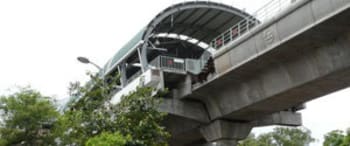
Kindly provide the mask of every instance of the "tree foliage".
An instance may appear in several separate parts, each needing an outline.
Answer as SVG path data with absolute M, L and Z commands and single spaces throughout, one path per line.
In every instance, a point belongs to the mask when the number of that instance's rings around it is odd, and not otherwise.
M 304 128 L 297 128 L 279 127 L 275 127 L 272 132 L 267 132 L 269 133 L 262 134 L 256 137 L 254 135 L 250 135 L 247 139 L 240 142 L 239 145 L 242 146 L 306 146 L 310 144 L 310 143 L 314 141 L 314 138 L 311 137 L 311 133 L 308 129 Z
M 79 111 L 68 111 L 63 114 L 64 115 L 59 116 L 55 124 L 54 125 L 52 132 L 54 137 L 58 139 L 59 142 L 58 145 L 82 145 L 88 138 L 87 136 L 91 135 L 87 133 L 88 129 L 88 127 L 85 128 L 83 116 L 83 112 Z
M 166 145 L 169 134 L 161 124 L 165 114 L 157 111 L 157 107 L 160 102 L 159 95 L 152 88 L 142 87 L 126 96 L 123 96 L 119 104 L 113 105 L 109 102 L 112 96 L 118 88 L 119 82 L 119 76 L 104 78 L 100 78 L 99 76 L 90 74 L 91 80 L 90 84 L 86 84 L 85 86 L 81 86 L 79 82 L 71 84 L 70 92 L 71 96 L 75 96 L 79 97 L 79 101 L 70 103 L 70 110 L 66 111 L 58 120 L 54 129 L 54 132 L 57 138 L 60 139 L 61 145 L 83 145 L 88 142 L 86 141 L 95 142 L 104 138 L 108 138 L 111 135 L 126 135 L 131 138 L 126 143 L 131 146 L 146 145 L 153 146 Z
M 119 79 L 117 75 L 112 78 L 102 78 L 97 75 L 93 75 L 89 74 L 91 78 L 91 82 L 83 86 L 78 82 L 71 84 L 70 91 L 70 95 L 76 97 L 80 100 L 70 102 L 68 109 L 60 115 L 56 110 L 51 98 L 43 96 L 38 92 L 31 89 L 25 88 L 13 94 L 1 97 L 1 111 L 2 119 L 0 127 L 0 145 L 84 145 L 118 145 L 139 146 L 143 145 L 156 146 L 167 145 L 167 141 L 169 134 L 161 124 L 163 119 L 166 114 L 158 112 L 157 108 L 160 101 L 160 95 L 151 88 L 141 87 L 129 95 L 122 97 L 121 101 L 118 105 L 113 105 L 109 102 L 112 96 L 118 89 Z
M 272 134 L 272 137 L 275 142 L 277 146 L 304 146 L 308 145 L 315 140 L 311 137 L 311 133 L 310 130 L 303 128 L 286 128 L 278 127 L 276 128 L 275 128 Z
M 71 83 L 69 90 L 70 96 L 78 98 L 78 101 L 71 101 L 68 105 L 67 109 L 58 119 L 53 130 L 55 137 L 59 139 L 61 145 L 84 145 L 88 139 L 97 135 L 104 131 L 112 132 L 116 131 L 115 125 L 116 125 L 115 121 L 113 118 L 115 114 L 111 111 L 112 105 L 108 104 L 111 96 L 111 92 L 118 83 L 118 76 L 114 78 L 110 78 L 108 85 L 105 81 L 105 79 L 101 79 L 98 75 L 93 75 L 90 73 L 88 73 L 91 79 L 90 82 L 84 85 L 81 85 L 80 82 Z
M 138 88 L 137 91 L 133 92 L 127 96 L 122 97 L 121 102 L 117 106 L 117 116 L 116 121 L 118 129 L 121 133 L 131 135 L 133 141 L 129 144 L 144 146 L 142 145 L 153 146 L 162 146 L 167 145 L 167 140 L 170 135 L 160 123 L 161 123 L 163 119 L 166 114 L 158 111 L 157 108 L 160 102 L 159 97 L 161 94 L 151 95 L 155 93 L 152 88 L 142 87 L 144 88 Z
M 129 136 L 124 136 L 118 132 L 112 133 L 102 132 L 100 135 L 93 137 L 88 140 L 85 145 L 88 146 L 123 146 L 127 144 L 127 142 L 131 141 L 131 137 Z
M 8 96 L 2 96 L 0 101 L 1 107 L 0 106 L 2 120 L 0 128 L 0 139 L 1 145 L 15 145 L 19 144 L 26 145 L 47 145 L 53 143 L 53 139 L 50 138 L 49 128 L 56 118 L 57 118 L 58 114 L 54 105 L 50 98 L 42 95 L 39 92 L 29 88 L 22 88 L 18 91 Z
M 349 130 L 345 133 L 344 131 L 338 130 L 334 130 L 328 133 L 324 136 L 324 140 L 323 145 L 326 146 L 349 146 L 350 144 L 350 129 L 347 129 Z
M 242 141 L 239 142 L 239 146 L 266 146 L 264 145 L 259 145 L 259 141 L 257 140 L 255 135 L 253 134 L 249 134 L 247 138 Z

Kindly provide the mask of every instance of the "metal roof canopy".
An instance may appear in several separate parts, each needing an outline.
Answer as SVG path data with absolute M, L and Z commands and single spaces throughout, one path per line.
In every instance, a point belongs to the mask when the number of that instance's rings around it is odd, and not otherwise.
M 151 37 L 158 34 L 163 33 L 169 33 L 183 35 L 196 39 L 199 42 L 203 42 L 209 44 L 213 39 L 219 35 L 224 32 L 232 26 L 244 19 L 248 17 L 251 19 L 253 17 L 247 13 L 234 7 L 223 4 L 213 2 L 205 1 L 194 1 L 192 2 L 186 2 L 174 5 L 169 7 L 161 12 L 147 25 L 143 38 L 144 42 L 148 42 Z M 147 51 L 148 43 L 144 43 L 142 47 L 142 51 L 141 62 L 144 69 L 147 69 L 147 64 L 149 60 L 147 58 Z
M 163 33 L 184 35 L 195 39 L 199 42 L 203 42 L 208 44 L 216 37 L 238 22 L 248 17 L 249 17 L 251 20 L 252 16 L 245 12 L 234 7 L 218 3 L 206 1 L 195 1 L 191 2 L 186 2 L 178 4 L 173 5 L 167 8 L 161 12 L 153 19 L 149 23 L 146 28 L 144 28 L 114 55 L 114 57 L 106 64 L 104 69 L 105 73 L 115 69 L 115 68 L 129 52 L 134 51 L 136 45 L 141 41 L 145 42 L 141 47 L 141 61 L 143 69 L 147 69 L 148 60 L 147 55 L 148 42 L 151 37 Z
M 195 1 L 191 2 L 186 2 L 174 5 L 169 7 L 158 14 L 147 26 L 145 32 L 143 36 L 143 40 L 147 40 L 152 34 L 165 33 L 172 33 L 185 35 L 199 40 L 205 42 L 209 44 L 211 40 L 229 28 L 243 19 L 247 17 L 251 17 L 248 13 L 228 5 L 213 2 L 205 1 Z

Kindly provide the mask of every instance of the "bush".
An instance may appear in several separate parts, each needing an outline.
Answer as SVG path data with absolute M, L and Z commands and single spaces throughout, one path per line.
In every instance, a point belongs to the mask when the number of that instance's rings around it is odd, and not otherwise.
M 112 133 L 104 132 L 99 135 L 89 139 L 88 140 L 85 145 L 86 146 L 124 146 L 128 143 L 127 142 L 131 140 L 131 137 L 129 136 L 124 136 L 119 133 L 120 132 Z

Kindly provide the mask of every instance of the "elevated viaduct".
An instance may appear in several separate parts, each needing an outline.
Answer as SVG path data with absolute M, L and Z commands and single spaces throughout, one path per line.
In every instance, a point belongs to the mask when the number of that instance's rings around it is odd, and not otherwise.
M 273 0 L 252 15 L 233 7 L 212 2 L 204 1 L 185 2 L 171 6 L 160 13 L 113 57 L 105 66 L 102 72 L 105 75 L 121 74 L 121 87 L 112 98 L 112 103 L 118 103 L 121 96 L 126 94 L 140 86 L 151 86 L 157 89 L 169 89 L 169 93 L 163 100 L 160 110 L 170 113 L 165 123 L 172 136 L 170 143 L 175 146 L 188 145 L 203 145 L 232 146 L 236 145 L 237 141 L 245 138 L 253 127 L 271 125 L 281 125 L 298 126 L 302 124 L 301 114 L 297 111 L 304 108 L 304 103 L 332 92 L 348 87 L 350 83 L 350 12 L 350 0 Z

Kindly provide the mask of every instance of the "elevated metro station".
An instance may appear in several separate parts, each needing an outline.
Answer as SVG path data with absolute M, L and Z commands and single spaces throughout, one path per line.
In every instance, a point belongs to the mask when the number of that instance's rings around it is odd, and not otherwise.
M 330 93 L 350 86 L 350 28 L 350 9 L 350 0 L 272 0 L 252 15 L 228 5 L 206 1 L 198 1 L 179 3 L 166 8 L 157 15 L 128 42 L 108 61 L 100 72 L 100 76 L 109 76 L 120 75 L 120 84 L 111 99 L 111 103 L 117 104 L 122 96 L 136 90 L 138 86 L 145 86 L 152 87 L 158 90 L 168 89 L 169 93 L 165 96 L 159 109 L 169 114 L 164 123 L 172 135 L 169 145 L 178 146 L 234 146 L 248 135 L 253 127 L 275 125 L 298 126 L 302 125 L 301 115 L 298 111 L 304 108 L 304 103 Z

